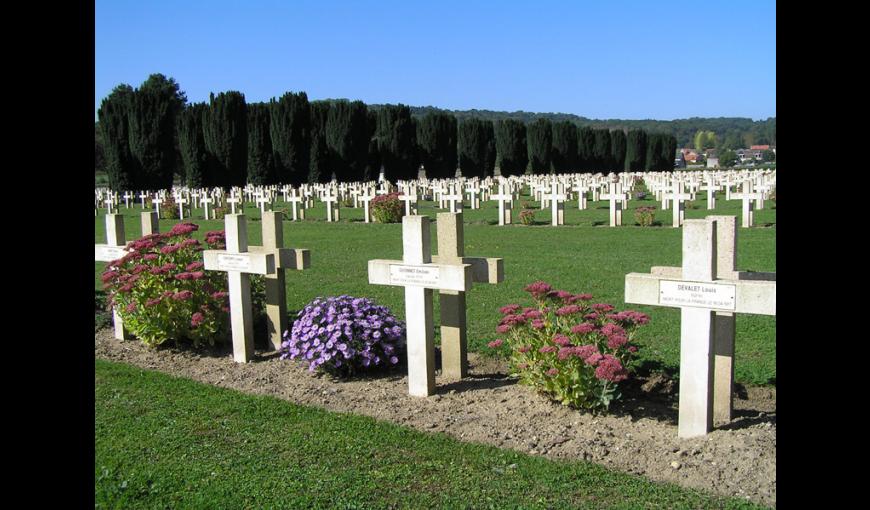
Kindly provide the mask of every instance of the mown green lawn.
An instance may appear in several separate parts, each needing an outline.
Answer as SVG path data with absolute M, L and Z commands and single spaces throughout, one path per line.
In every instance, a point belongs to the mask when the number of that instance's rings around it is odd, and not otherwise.
M 577 211 L 575 200 L 566 205 L 565 226 L 551 227 L 549 209 L 536 212 L 537 226 L 514 225 L 502 227 L 497 226 L 497 202 L 484 202 L 481 210 L 464 209 L 466 256 L 504 257 L 505 281 L 498 285 L 477 284 L 467 297 L 469 350 L 487 352 L 486 343 L 497 337 L 495 329 L 500 317 L 497 308 L 510 303 L 530 303 L 522 287 L 541 279 L 562 290 L 592 293 L 596 302 L 608 302 L 620 309 L 635 309 L 651 315 L 651 322 L 638 331 L 641 359 L 652 367 L 674 372 L 679 363 L 679 309 L 624 304 L 624 276 L 630 272 L 648 272 L 651 266 L 680 265 L 682 229 L 671 228 L 672 211 L 657 211 L 656 220 L 661 226 L 635 227 L 634 208 L 661 204 L 650 199 L 629 201 L 629 209 L 623 213 L 623 227 L 608 227 L 608 201 L 590 202 L 587 211 Z M 318 201 L 305 222 L 284 222 L 285 246 L 311 249 L 312 268 L 287 275 L 287 308 L 297 310 L 317 296 L 346 294 L 370 297 L 391 308 L 399 317 L 404 318 L 403 288 L 367 284 L 367 260 L 379 258 L 401 258 L 401 224 L 363 224 L 362 209 L 341 208 L 342 222 L 326 223 L 326 206 Z M 743 384 L 776 384 L 776 318 L 744 315 L 737 318 L 735 380 Z M 764 209 L 755 212 L 756 229 L 738 229 L 738 270 L 776 271 L 776 202 L 767 201 Z M 717 195 L 717 209 L 706 211 L 706 193 L 698 193 L 695 207 L 686 210 L 686 219 L 702 218 L 710 214 L 734 214 L 740 226 L 741 201 L 724 201 L 724 192 Z M 129 209 L 122 208 L 128 240 L 140 235 L 139 200 Z M 248 216 L 249 244 L 260 244 L 260 209 L 249 205 L 245 211 Z M 193 221 L 201 225 L 200 232 L 223 229 L 223 221 L 204 221 L 202 210 L 195 210 Z M 95 242 L 105 243 L 103 212 L 95 218 Z M 438 203 L 422 202 L 418 211 L 435 219 Z M 95 289 L 101 289 L 99 278 L 105 264 L 95 262 Z M 177 220 L 161 220 L 161 231 L 168 231 Z M 433 251 L 437 251 L 436 227 L 431 229 Z M 434 299 L 437 317 L 439 303 Z M 277 208 L 284 207 L 279 197 Z M 519 209 L 513 210 L 516 222 Z
M 251 508 L 318 508 L 331 509 L 394 508 L 757 508 L 742 500 L 721 498 L 616 472 L 588 462 L 558 462 L 479 444 L 463 443 L 440 433 L 426 433 L 360 416 L 335 413 L 296 405 L 268 396 L 253 396 L 115 363 L 95 359 L 95 508 Z

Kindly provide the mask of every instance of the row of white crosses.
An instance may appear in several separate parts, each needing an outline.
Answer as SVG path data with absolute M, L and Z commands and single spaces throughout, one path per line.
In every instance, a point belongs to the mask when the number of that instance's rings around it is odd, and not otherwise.
M 739 313 L 776 315 L 776 273 L 757 273 L 736 271 L 737 228 L 735 216 L 709 216 L 705 219 L 685 220 L 683 228 L 682 253 L 682 267 L 652 267 L 650 274 L 632 273 L 625 276 L 625 303 L 681 308 L 679 411 L 678 434 L 682 439 L 708 434 L 715 422 L 730 421 L 732 412 L 735 330 L 735 315 Z

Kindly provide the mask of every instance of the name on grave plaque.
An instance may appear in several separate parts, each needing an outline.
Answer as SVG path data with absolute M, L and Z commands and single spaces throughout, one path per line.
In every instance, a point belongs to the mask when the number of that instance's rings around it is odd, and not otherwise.
M 96 255 L 95 259 L 101 261 L 107 262 L 123 258 L 127 254 L 126 249 L 122 247 L 111 247 L 103 246 L 96 248 Z
M 736 309 L 736 285 L 696 282 L 660 280 L 659 285 L 660 295 L 658 304 L 677 306 L 693 307 L 732 311 Z
M 240 255 L 218 254 L 217 257 L 218 270 L 243 271 L 251 271 L 251 260 L 249 256 L 245 255 Z
M 390 265 L 390 283 L 398 285 L 438 286 L 440 278 L 440 271 L 439 267 L 427 266 L 395 265 Z

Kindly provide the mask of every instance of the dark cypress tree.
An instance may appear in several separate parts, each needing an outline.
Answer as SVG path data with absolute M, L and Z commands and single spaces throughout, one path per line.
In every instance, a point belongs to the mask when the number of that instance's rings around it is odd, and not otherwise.
M 427 178 L 446 178 L 455 176 L 457 164 L 457 122 L 455 117 L 449 114 L 429 112 L 418 123 L 416 132 L 417 142 L 421 163 L 425 166 Z
M 620 129 L 618 129 L 610 132 L 611 140 L 611 157 L 612 171 L 619 173 L 623 171 L 625 163 L 627 146 L 627 141 L 625 133 Z
M 110 94 L 102 100 L 98 113 L 100 128 L 102 132 L 106 161 L 106 169 L 110 188 L 115 191 L 137 190 L 143 188 L 138 173 L 137 163 L 130 150 L 129 143 L 129 133 L 128 114 L 134 91 L 131 86 L 123 84 L 114 88 Z
M 663 151 L 663 135 L 658 133 L 648 133 L 647 138 L 646 160 L 645 167 L 645 171 L 661 171 L 661 158 Z
M 377 126 L 377 112 L 373 110 L 367 110 L 367 125 L 368 147 L 366 165 L 362 179 L 364 182 L 377 179 L 381 164 L 381 157 L 378 149 Z
M 464 177 L 478 177 L 483 178 L 493 174 L 496 156 L 494 129 L 492 121 L 475 118 L 469 118 L 458 125 L 457 149 L 460 168 Z
M 611 139 L 609 130 L 605 128 L 603 129 L 594 129 L 593 160 L 595 165 L 594 170 L 598 172 L 607 173 L 614 170 L 611 161 Z
M 278 183 L 277 175 L 275 169 L 273 148 L 271 143 L 270 124 L 270 105 L 266 103 L 253 103 L 248 105 L 247 125 L 248 137 L 247 182 L 256 185 L 269 185 Z
M 236 91 L 222 92 L 217 96 L 210 94 L 209 107 L 205 111 L 203 126 L 204 137 L 209 155 L 210 173 L 215 178 L 215 185 L 227 189 L 232 186 L 245 186 L 247 175 L 247 105 L 243 94 Z
M 552 133 L 552 127 L 550 121 L 544 118 L 539 118 L 527 126 L 527 149 L 529 164 L 532 173 L 537 174 L 550 173 L 551 169 Z
M 625 171 L 638 172 L 643 171 L 646 161 L 646 157 L 647 135 L 645 131 L 638 129 L 628 130 L 626 138 L 626 154 L 624 167 Z
M 552 163 L 555 173 L 560 174 L 571 173 L 577 171 L 577 151 L 578 147 L 577 136 L 577 127 L 569 121 L 556 122 L 552 126 Z
M 368 152 L 369 139 L 367 121 L 367 107 L 363 102 L 342 100 L 335 102 L 331 105 L 327 116 L 326 131 L 326 141 L 329 148 L 331 169 L 330 176 L 333 172 L 337 180 L 341 182 L 359 181 L 363 178 Z
M 578 167 L 582 172 L 589 173 L 596 171 L 596 166 L 594 161 L 593 150 L 595 140 L 595 136 L 592 128 L 586 126 L 578 128 Z
M 310 148 L 311 144 L 310 123 L 310 104 L 305 92 L 294 93 L 287 92 L 277 100 L 273 99 L 269 102 L 271 143 L 273 148 L 276 177 L 279 183 L 290 183 L 297 185 L 307 180 L 310 168 Z
M 676 156 L 677 140 L 675 136 L 671 135 L 664 135 L 662 142 L 661 171 L 673 171 Z
M 391 181 L 402 179 L 412 180 L 417 178 L 418 163 L 417 165 L 416 130 L 408 106 L 400 105 L 386 105 L 378 111 L 377 133 L 378 141 L 378 148 L 381 155 L 385 173 L 385 178 Z
M 528 163 L 528 158 L 526 136 L 526 127 L 522 122 L 511 119 L 506 119 L 495 123 L 495 136 L 498 164 L 503 176 L 519 175 L 524 173 Z
M 177 133 L 183 168 L 183 182 L 190 187 L 209 187 L 214 185 L 213 179 L 208 173 L 208 153 L 206 149 L 203 131 L 203 114 L 208 107 L 205 103 L 197 103 L 187 106 L 178 116 Z
M 315 101 L 310 103 L 310 137 L 311 141 L 309 170 L 298 181 L 293 174 L 291 184 L 298 185 L 303 182 L 312 183 L 324 183 L 330 181 L 332 172 L 330 162 L 330 153 L 326 138 L 326 127 L 331 103 L 324 101 Z
M 133 93 L 129 115 L 129 136 L 131 153 L 138 162 L 138 166 L 141 171 L 142 185 L 149 189 L 164 189 L 172 187 L 177 158 L 176 149 L 176 121 L 178 113 L 184 108 L 186 101 L 185 95 L 174 80 L 161 74 L 153 74 Z

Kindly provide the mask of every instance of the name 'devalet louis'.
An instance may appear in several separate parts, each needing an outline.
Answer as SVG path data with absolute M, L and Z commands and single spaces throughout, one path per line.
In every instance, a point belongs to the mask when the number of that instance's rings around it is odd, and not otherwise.
M 734 310 L 736 289 L 735 285 L 694 282 L 688 282 L 661 280 L 660 285 L 660 304 L 727 310 Z

